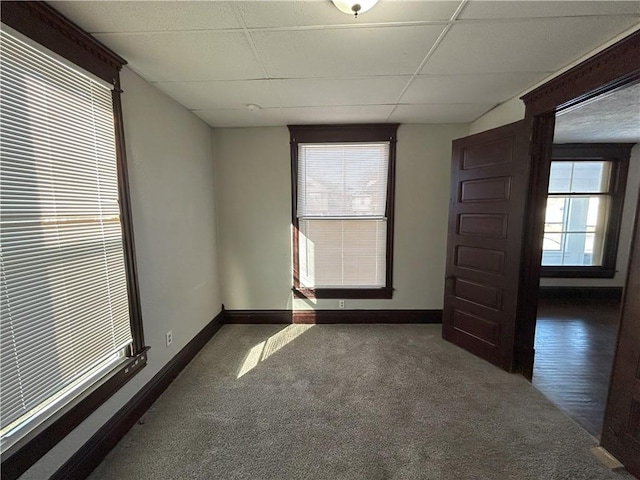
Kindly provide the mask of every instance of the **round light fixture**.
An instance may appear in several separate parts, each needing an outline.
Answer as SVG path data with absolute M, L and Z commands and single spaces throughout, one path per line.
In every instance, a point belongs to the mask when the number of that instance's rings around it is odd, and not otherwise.
M 342 0 L 331 0 L 334 5 L 342 12 L 348 14 L 353 14 L 357 18 L 359 14 L 363 13 L 371 9 L 379 0 L 362 0 L 358 1 Z

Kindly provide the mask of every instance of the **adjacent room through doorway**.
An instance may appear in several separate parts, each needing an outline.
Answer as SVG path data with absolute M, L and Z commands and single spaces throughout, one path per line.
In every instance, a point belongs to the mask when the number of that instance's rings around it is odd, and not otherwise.
M 622 289 L 625 284 L 640 177 L 640 84 L 634 84 L 584 102 L 559 114 L 556 119 L 546 211 L 538 311 L 535 336 L 535 359 L 532 382 L 535 386 L 593 436 L 600 439 L 620 319 Z

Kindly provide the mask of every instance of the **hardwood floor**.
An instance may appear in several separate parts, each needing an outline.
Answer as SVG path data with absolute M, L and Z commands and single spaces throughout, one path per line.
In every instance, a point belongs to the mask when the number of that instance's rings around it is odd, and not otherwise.
M 545 298 L 539 302 L 535 342 L 536 353 L 534 366 L 533 385 L 541 391 L 555 404 L 567 413 L 596 438 L 600 437 L 609 384 L 609 377 L 614 355 L 616 338 L 619 320 L 619 302 L 611 300 L 591 299 L 571 300 Z

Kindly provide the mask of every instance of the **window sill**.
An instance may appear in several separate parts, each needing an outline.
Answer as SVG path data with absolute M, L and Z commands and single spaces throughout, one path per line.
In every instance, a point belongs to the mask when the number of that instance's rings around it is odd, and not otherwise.
M 578 266 L 572 267 L 543 267 L 541 269 L 540 276 L 544 278 L 613 278 L 615 275 L 615 269 L 613 269 L 602 267 L 591 267 L 587 266 L 583 267 Z
M 293 287 L 294 296 L 297 298 L 320 299 L 391 299 L 393 294 L 393 288 L 388 287 L 378 288 L 317 288 Z
M 148 346 L 143 351 L 132 357 L 127 358 L 110 372 L 107 376 L 90 387 L 10 447 L 2 455 L 2 480 L 17 478 L 34 464 L 44 455 L 138 373 L 146 366 Z

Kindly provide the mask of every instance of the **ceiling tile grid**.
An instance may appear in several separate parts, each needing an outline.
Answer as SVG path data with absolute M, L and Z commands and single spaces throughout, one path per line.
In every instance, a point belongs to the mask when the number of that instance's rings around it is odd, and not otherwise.
M 494 1 L 472 0 L 446 1 L 408 0 L 380 0 L 374 8 L 356 18 L 340 13 L 329 0 L 291 1 L 77 1 L 49 2 L 58 10 L 129 61 L 129 67 L 214 127 L 278 125 L 293 123 L 405 122 L 410 123 L 467 123 L 626 30 L 640 26 L 640 1 Z M 262 108 L 250 112 L 249 103 Z

